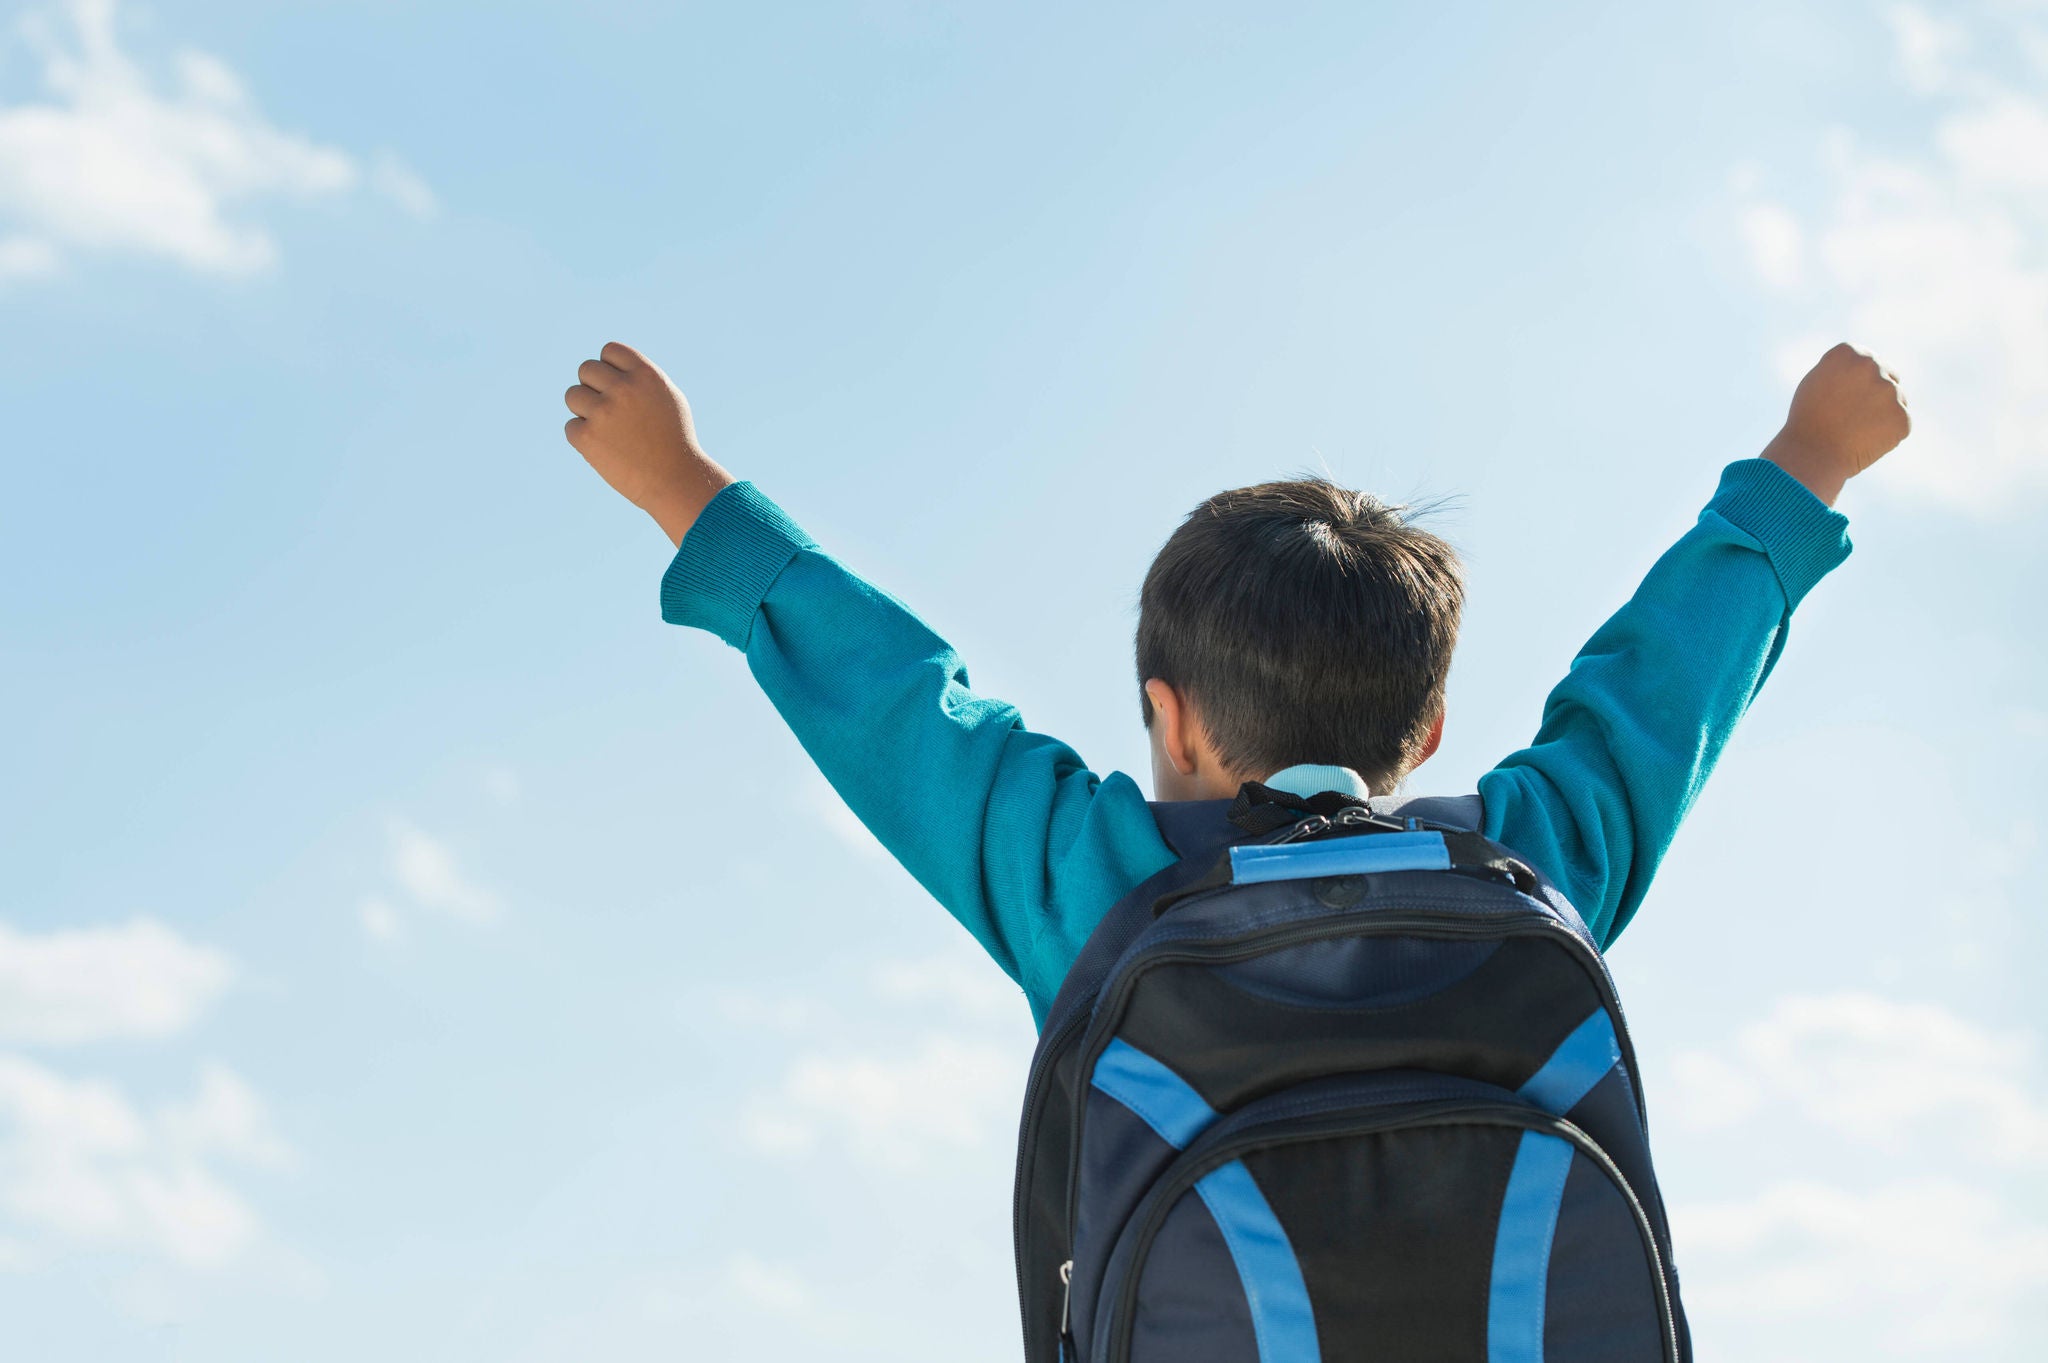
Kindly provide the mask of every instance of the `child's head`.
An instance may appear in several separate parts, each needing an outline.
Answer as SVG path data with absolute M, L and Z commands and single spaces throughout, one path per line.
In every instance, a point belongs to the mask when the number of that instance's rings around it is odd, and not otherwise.
M 1386 793 L 1434 751 L 1441 734 L 1445 688 L 1464 596 L 1458 555 L 1445 541 L 1409 523 L 1404 510 L 1313 476 L 1221 492 L 1198 506 L 1166 542 L 1148 571 L 1142 590 L 1135 651 L 1144 720 L 1152 741 L 1156 795 L 1162 799 L 1204 798 L 1232 794 L 1239 784 L 1301 762 L 1350 766 L 1378 793 Z

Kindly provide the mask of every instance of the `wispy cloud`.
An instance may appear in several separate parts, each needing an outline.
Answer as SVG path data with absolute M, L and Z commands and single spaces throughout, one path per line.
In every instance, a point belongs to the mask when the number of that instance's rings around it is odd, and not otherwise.
M 27 1267 L 41 1257 L 38 1245 L 108 1247 L 158 1254 L 189 1268 L 215 1268 L 234 1260 L 257 1241 L 259 1216 L 214 1168 L 220 1162 L 285 1167 L 292 1157 L 253 1090 L 225 1066 L 207 1065 L 191 1098 L 144 1113 L 105 1080 L 69 1078 L 26 1058 L 0 1054 L 0 1206 L 16 1256 Z
M 417 904 L 472 923 L 484 923 L 494 920 L 503 908 L 497 896 L 463 875 L 449 846 L 411 825 L 397 820 L 390 826 L 392 875 Z
M 1786 998 L 1720 1048 L 1679 1056 L 1672 1093 L 1681 1125 L 1754 1150 L 1783 1151 L 1801 1146 L 1800 1129 L 1820 1133 L 1837 1158 L 1811 1176 L 1777 1178 L 1752 1196 L 1674 1205 L 1674 1239 L 1703 1353 L 1761 1359 L 1810 1357 L 1811 1334 L 1787 1333 L 1788 1325 L 1823 1331 L 1845 1356 L 1943 1357 L 2020 1347 L 2040 1323 L 2037 1306 L 2048 1290 L 2048 1225 L 2024 1190 L 2037 1170 L 2048 1165 L 2048 1101 L 2035 1068 L 2036 1037 L 1985 1028 L 1940 1007 L 1853 992 Z M 1854 1170 L 1884 1171 L 1858 1182 Z
M 626 1281 L 620 1300 L 611 1307 L 666 1326 L 688 1328 L 701 1345 L 713 1340 L 751 1357 L 781 1356 L 764 1338 L 764 1328 L 811 1343 L 842 1346 L 872 1334 L 873 1326 L 834 1304 L 797 1266 L 742 1249 L 725 1256 L 721 1263 L 645 1271 Z
M 231 961 L 217 950 L 192 943 L 153 919 L 137 918 L 122 926 L 59 930 L 41 934 L 20 933 L 0 923 L 0 1044 L 66 1045 L 110 1039 L 164 1037 L 186 1029 L 219 995 L 235 976 Z
M 790 1268 L 769 1263 L 751 1254 L 742 1253 L 734 1256 L 727 1264 L 726 1280 L 732 1296 L 749 1306 L 778 1313 L 809 1314 L 814 1308 L 814 1292 L 802 1276 Z
M 774 1152 L 808 1151 L 827 1138 L 844 1138 L 866 1160 L 892 1168 L 913 1168 L 944 1153 L 984 1149 L 1010 1126 L 1022 1070 L 1016 1052 L 991 1042 L 932 1033 L 903 1048 L 877 1053 L 822 1051 L 800 1056 L 791 1064 L 778 1088 L 754 1104 L 744 1116 L 745 1134 L 756 1148 Z
M 371 895 L 364 898 L 359 905 L 358 912 L 359 920 L 366 934 L 375 941 L 388 942 L 397 940 L 402 934 L 402 925 L 397 911 L 383 896 Z
M 158 80 L 120 45 L 112 0 L 70 0 L 59 14 L 33 14 L 19 23 L 17 32 L 39 59 L 46 100 L 0 105 L 0 280 L 56 274 L 71 256 L 107 251 L 156 257 L 211 275 L 246 275 L 271 267 L 279 255 L 273 237 L 250 213 L 265 200 L 341 195 L 365 186 L 422 218 L 435 212 L 434 196 L 424 182 L 388 150 L 365 159 L 274 126 L 260 111 L 240 76 L 217 56 L 186 48 L 170 55 L 168 80 Z
M 1755 166 L 1738 174 L 1737 226 L 1758 277 L 1812 319 L 1779 347 L 1782 376 L 1795 379 L 1832 342 L 1846 337 L 1871 349 L 1900 374 L 1913 407 L 1916 433 L 1910 445 L 1871 476 L 1896 492 L 1988 517 L 2048 492 L 2048 100 L 2048 27 L 2016 6 L 1947 7 L 1939 16 L 1915 5 L 1894 5 L 1886 12 L 1903 93 L 1929 107 L 1931 134 L 1918 146 L 1877 148 L 1843 128 L 1830 129 L 1817 149 L 1819 196 L 1766 192 Z M 1810 164 L 1782 167 L 1787 182 L 1813 180 Z
M 144 1111 L 110 1080 L 68 1075 L 38 1060 L 0 1050 L 0 1267 L 30 1268 L 58 1248 L 82 1246 L 135 1250 L 191 1268 L 214 1268 L 241 1255 L 260 1235 L 258 1214 L 222 1177 L 218 1164 L 289 1167 L 293 1153 L 273 1128 L 264 1102 L 243 1078 L 219 1063 L 204 1064 L 191 1096 Z M 23 1046 L 57 1047 L 118 1040 L 164 1042 L 190 1029 L 235 977 L 234 965 L 222 952 L 190 942 L 147 918 L 123 926 L 25 933 L 0 925 L 0 1042 Z
M 874 989 L 882 998 L 901 1003 L 926 1006 L 936 1003 L 966 1016 L 981 1018 L 1016 1018 L 1027 1008 L 1020 990 L 997 970 L 980 951 L 952 950 L 917 958 L 886 961 L 876 966 L 873 973 Z
M 394 888 L 394 894 L 367 894 L 357 905 L 358 922 L 373 941 L 393 943 L 404 935 L 406 914 L 400 907 L 399 899 L 411 911 L 425 910 L 477 926 L 493 923 L 504 911 L 500 896 L 475 881 L 462 869 L 451 846 L 405 820 L 393 818 L 387 825 L 387 870 Z
M 837 1143 L 865 1164 L 893 1171 L 918 1168 L 944 1156 L 985 1154 L 1008 1142 L 1032 1040 L 1021 998 L 984 960 L 963 951 L 944 951 L 930 956 L 877 962 L 867 973 L 866 991 L 872 999 L 897 1006 L 874 1019 L 885 1024 L 884 1037 L 861 1044 L 849 1040 L 835 1009 L 789 999 L 773 1020 L 797 1025 L 780 1029 L 808 1041 L 789 1061 L 777 1083 L 755 1094 L 740 1111 L 740 1137 L 763 1153 L 800 1153 Z
M 1802 1347 L 1776 1338 L 1785 1325 L 1800 1320 L 1824 1324 L 1842 1356 L 1956 1357 L 1956 1351 L 2017 1344 L 2032 1333 L 2026 1319 L 2048 1291 L 2048 1227 L 2027 1221 L 2010 1198 L 1955 1180 L 1925 1180 L 1854 1191 L 1815 1182 L 1783 1182 L 1745 1200 L 1677 1207 L 1673 1235 L 1683 1260 L 1688 1304 L 1703 1336 L 1727 1357 L 1788 1360 L 1813 1356 Z
M 1937 93 L 1953 84 L 1957 75 L 1955 63 L 1967 54 L 1971 37 L 1966 27 L 1911 4 L 1894 4 L 1887 9 L 1883 17 L 1891 32 L 1903 74 L 1910 88 L 1922 94 Z
M 2048 1098 L 2035 1091 L 2032 1074 L 2036 1040 L 2025 1033 L 1994 1033 L 1935 1005 L 1899 1002 L 1865 992 L 1784 998 L 1764 1017 L 1740 1031 L 1725 1052 L 1693 1051 L 1677 1058 L 1679 1116 L 1696 1130 L 1731 1125 L 1767 1109 L 1792 1112 L 1843 1137 L 1893 1152 L 1917 1139 L 1933 1136 L 2000 1166 L 2048 1166 Z

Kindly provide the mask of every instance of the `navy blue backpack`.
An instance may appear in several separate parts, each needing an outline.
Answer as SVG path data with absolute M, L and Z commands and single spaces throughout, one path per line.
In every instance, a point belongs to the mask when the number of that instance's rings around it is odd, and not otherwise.
M 1248 782 L 1236 800 L 1153 805 L 1155 819 L 1180 860 L 1120 900 L 1096 929 L 1053 1004 L 1030 1071 L 1021 1131 L 1014 1215 L 1027 1363 L 1689 1363 L 1690 1351 L 1631 1047 L 1609 974 L 1584 923 L 1556 889 L 1509 851 L 1477 834 L 1478 798 L 1362 801 L 1331 791 L 1305 799 Z

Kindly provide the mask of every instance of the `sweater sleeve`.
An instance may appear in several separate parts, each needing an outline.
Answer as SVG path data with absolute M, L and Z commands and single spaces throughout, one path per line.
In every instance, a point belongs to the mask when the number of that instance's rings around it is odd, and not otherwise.
M 663 619 L 708 630 L 745 653 L 751 673 L 828 780 L 873 834 L 1024 989 L 1040 1021 L 1074 955 L 1104 911 L 1127 890 L 1173 860 L 1138 786 L 1122 772 L 1099 777 L 1065 743 L 1028 729 L 1014 705 L 975 692 L 956 652 L 905 606 L 834 560 L 751 483 L 723 488 L 687 533 L 662 582 Z
M 1769 460 L 1733 462 L 1695 525 L 1658 559 L 1633 596 L 1590 638 L 1547 698 L 1536 738 L 1480 779 L 1486 833 L 1536 864 L 1579 908 L 1602 947 L 1611 943 L 1636 912 L 1669 845 L 1733 731 L 1779 658 L 1792 612 L 1808 591 L 1851 552 L 1846 520 Z

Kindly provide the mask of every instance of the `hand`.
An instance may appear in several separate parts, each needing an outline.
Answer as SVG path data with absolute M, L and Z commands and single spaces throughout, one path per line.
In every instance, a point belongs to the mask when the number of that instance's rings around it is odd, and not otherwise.
M 578 370 L 579 383 L 566 391 L 565 403 L 575 416 L 565 424 L 566 439 L 615 490 L 651 515 L 677 546 L 700 513 L 718 491 L 736 480 L 699 447 L 688 402 L 663 371 L 633 348 L 612 341 L 602 348 L 599 359 L 585 361 Z
M 1911 421 L 1897 377 L 1863 350 L 1842 342 L 1831 348 L 1797 386 L 1786 423 L 1762 454 L 1785 469 L 1831 506 L 1847 480 L 1871 466 L 1910 435 Z

